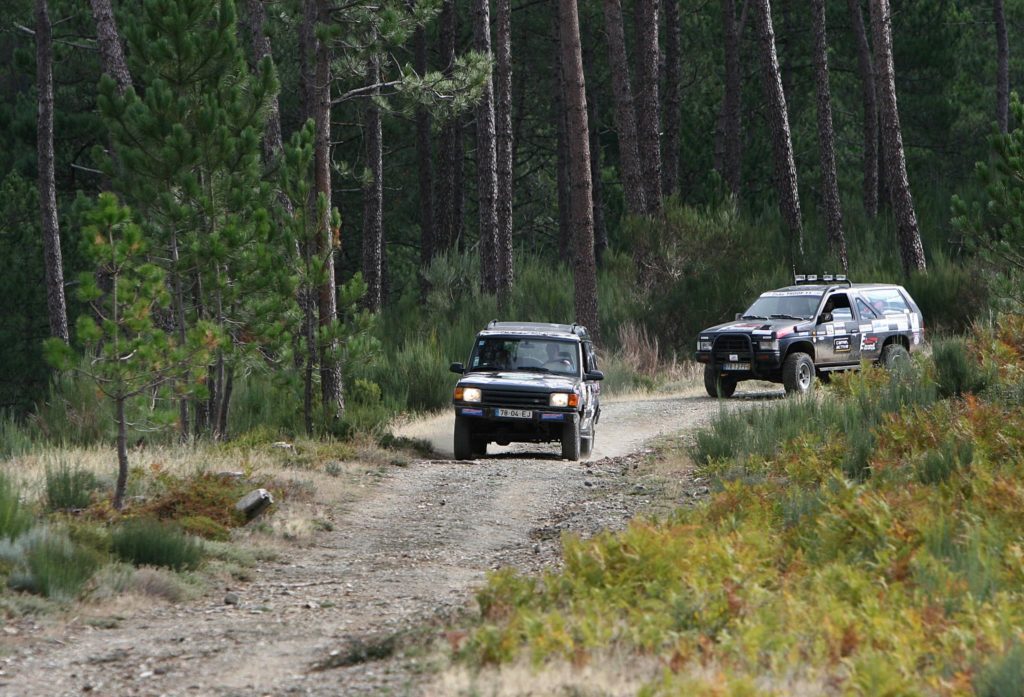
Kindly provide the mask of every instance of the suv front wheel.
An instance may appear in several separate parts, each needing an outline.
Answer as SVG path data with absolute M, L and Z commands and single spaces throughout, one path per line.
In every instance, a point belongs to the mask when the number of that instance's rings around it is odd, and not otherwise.
M 786 393 L 801 395 L 809 393 L 812 389 L 814 384 L 815 369 L 814 362 L 808 354 L 801 352 L 795 352 L 787 356 L 783 366 L 783 383 Z
M 720 376 L 719 371 L 710 365 L 706 365 L 704 371 L 704 383 L 706 391 L 709 396 L 717 398 L 720 397 L 727 398 L 732 397 L 735 392 L 738 381 L 733 377 L 724 377 Z
M 487 445 L 485 441 L 477 437 L 473 437 L 471 426 L 468 420 L 464 417 L 456 415 L 454 431 L 454 455 L 456 460 L 469 460 L 486 454 L 486 449 Z
M 580 460 L 581 443 L 580 426 L 578 421 L 570 423 L 564 423 L 561 440 L 561 454 L 563 459 L 574 461 Z

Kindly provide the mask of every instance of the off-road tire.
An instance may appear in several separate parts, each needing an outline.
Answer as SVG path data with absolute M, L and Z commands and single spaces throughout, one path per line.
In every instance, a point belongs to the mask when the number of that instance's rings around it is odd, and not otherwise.
M 803 395 L 813 391 L 815 379 L 815 367 L 812 359 L 808 354 L 801 352 L 794 352 L 787 356 L 783 365 L 783 383 L 786 393 L 790 395 Z
M 582 457 L 588 457 L 592 454 L 596 436 L 596 432 L 592 429 L 591 434 L 587 437 L 581 437 L 580 453 Z
M 479 458 L 486 457 L 487 451 L 488 441 L 482 438 L 471 438 L 471 447 L 474 458 Z
M 474 446 L 476 439 L 473 438 L 470 425 L 465 417 L 456 416 L 454 430 L 454 456 L 456 460 L 469 460 L 475 457 Z
M 909 365 L 910 355 L 906 348 L 901 344 L 893 342 L 888 344 L 883 348 L 880 360 L 882 365 L 888 370 L 893 370 L 897 369 L 902 365 Z
M 574 461 L 578 461 L 581 453 L 581 442 L 579 422 L 564 423 L 561 440 L 561 455 L 563 459 Z
M 707 364 L 704 370 L 704 383 L 707 394 L 712 397 L 717 398 L 721 397 L 726 398 L 732 397 L 735 392 L 738 381 L 734 378 L 725 377 L 721 377 L 718 370 Z

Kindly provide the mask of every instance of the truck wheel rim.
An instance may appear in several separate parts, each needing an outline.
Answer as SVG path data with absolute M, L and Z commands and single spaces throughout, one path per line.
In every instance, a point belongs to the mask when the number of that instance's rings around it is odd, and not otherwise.
M 798 378 L 798 382 L 802 390 L 806 390 L 809 386 L 811 381 L 811 373 L 810 368 L 807 364 L 802 364 L 799 369 Z

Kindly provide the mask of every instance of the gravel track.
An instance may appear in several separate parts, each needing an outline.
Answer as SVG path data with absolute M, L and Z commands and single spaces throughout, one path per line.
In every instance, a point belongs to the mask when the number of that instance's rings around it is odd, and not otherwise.
M 213 590 L 198 601 L 177 605 L 155 602 L 105 630 L 72 620 L 43 626 L 26 619 L 4 626 L 0 639 L 0 695 L 258 695 L 419 694 L 426 679 L 427 652 L 413 648 L 440 636 L 447 623 L 475 606 L 473 593 L 489 570 L 505 566 L 534 571 L 560 563 L 559 537 L 566 530 L 586 536 L 607 528 L 618 529 L 657 499 L 659 486 L 643 478 L 637 465 L 645 456 L 644 445 L 660 435 L 689 432 L 712 417 L 720 408 L 707 397 L 675 397 L 611 400 L 605 402 L 593 457 L 583 462 L 556 460 L 558 444 L 494 447 L 488 458 L 470 462 L 425 459 L 389 469 L 363 500 L 332 512 L 333 529 L 317 533 L 312 543 L 290 548 L 275 561 L 260 565 L 251 581 Z M 407 425 L 401 433 L 430 440 L 441 455 L 451 453 L 451 415 L 445 415 Z M 707 491 L 696 482 L 683 482 L 684 499 Z M 760 401 L 766 393 L 748 393 L 730 407 Z

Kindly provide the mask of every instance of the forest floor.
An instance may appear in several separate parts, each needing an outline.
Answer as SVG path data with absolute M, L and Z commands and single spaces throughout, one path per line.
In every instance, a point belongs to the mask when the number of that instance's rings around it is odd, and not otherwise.
M 7 695 L 79 695 L 85 693 L 120 695 L 418 695 L 481 692 L 448 657 L 463 636 L 457 627 L 476 612 L 475 592 L 490 570 L 509 566 L 528 573 L 557 568 L 561 561 L 560 537 L 564 531 L 586 537 L 605 529 L 622 529 L 635 515 L 662 513 L 681 505 L 694 505 L 709 489 L 687 465 L 661 466 L 652 446 L 659 438 L 683 438 L 718 413 L 716 401 L 693 392 L 680 395 L 627 397 L 605 401 L 593 457 L 576 463 L 556 459 L 558 444 L 494 447 L 486 459 L 467 462 L 450 461 L 451 414 L 419 420 L 402 427 L 400 434 L 431 441 L 439 456 L 379 470 L 357 500 L 323 501 L 325 524 L 312 537 L 281 546 L 272 561 L 261 562 L 244 581 L 229 581 L 181 604 L 151 601 L 84 607 L 57 619 L 24 618 L 5 624 L 0 635 L 0 693 Z M 782 391 L 758 386 L 741 391 L 723 405 L 740 408 L 780 396 Z M 535 685 L 522 689 L 489 685 L 486 694 L 546 694 Z

